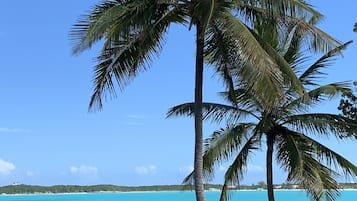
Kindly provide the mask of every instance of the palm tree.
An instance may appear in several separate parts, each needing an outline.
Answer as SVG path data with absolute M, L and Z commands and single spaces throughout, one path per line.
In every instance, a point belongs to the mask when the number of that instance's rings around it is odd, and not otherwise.
M 266 153 L 268 200 L 274 201 L 273 186 L 273 154 L 275 150 L 277 160 L 282 168 L 288 172 L 287 181 L 295 183 L 306 189 L 309 195 L 317 201 L 324 197 L 328 200 L 334 200 L 338 194 L 338 184 L 335 178 L 340 174 L 336 170 L 341 170 L 344 175 L 357 176 L 357 167 L 340 155 L 317 141 L 315 137 L 327 137 L 332 134 L 338 140 L 349 138 L 357 138 L 357 125 L 354 120 L 338 115 L 323 113 L 307 113 L 308 109 L 317 104 L 335 97 L 339 94 L 350 90 L 347 84 L 343 82 L 328 84 L 320 86 L 314 80 L 322 75 L 321 69 L 327 66 L 333 57 L 346 47 L 351 41 L 328 52 L 299 75 L 300 80 L 308 90 L 310 100 L 306 101 L 302 96 L 285 87 L 285 100 L 277 103 L 271 108 L 265 108 L 247 88 L 245 83 L 241 83 L 240 87 L 234 90 L 234 99 L 227 93 L 222 94 L 232 105 L 212 103 L 203 103 L 203 116 L 219 122 L 225 119 L 232 123 L 226 128 L 215 132 L 205 141 L 204 164 L 205 175 L 208 179 L 213 177 L 214 166 L 224 161 L 233 161 L 227 170 L 220 200 L 223 201 L 227 200 L 227 194 L 228 186 L 232 184 L 238 184 L 243 177 L 248 161 L 254 150 L 262 148 L 263 137 L 265 137 L 267 149 Z M 298 65 L 303 60 L 298 51 L 301 38 L 294 37 L 289 41 L 290 47 L 282 51 L 285 59 L 289 60 L 294 70 L 298 71 Z M 168 116 L 186 115 L 193 116 L 193 103 L 187 103 L 174 107 L 169 111 Z M 254 122 L 237 122 L 246 115 L 257 120 Z M 193 181 L 192 172 L 183 182 L 188 183 Z
M 204 201 L 203 189 L 202 150 L 203 141 L 202 132 L 202 85 L 204 56 L 208 55 L 207 62 L 215 65 L 224 75 L 225 80 L 229 81 L 239 73 L 239 79 L 250 80 L 248 84 L 252 92 L 258 96 L 262 104 L 267 106 L 272 104 L 276 97 L 280 97 L 283 93 L 281 87 L 283 83 L 290 85 L 302 95 L 304 89 L 289 67 L 277 53 L 261 43 L 258 37 L 249 29 L 249 24 L 257 19 L 268 19 L 282 22 L 295 20 L 295 16 L 318 19 L 322 16 L 302 0 L 281 0 L 273 1 L 267 0 L 253 1 L 249 0 L 235 1 L 198 0 L 106 0 L 96 5 L 88 14 L 83 16 L 74 27 L 71 33 L 74 44 L 73 54 L 77 54 L 92 47 L 98 40 L 104 43 L 94 71 L 94 91 L 88 108 L 96 110 L 102 109 L 102 98 L 108 94 L 115 95 L 116 82 L 121 90 L 140 72 L 149 68 L 148 62 L 161 51 L 163 39 L 171 24 L 181 24 L 196 28 L 196 67 L 194 111 L 195 115 L 195 158 L 194 162 L 195 176 L 195 187 L 197 200 Z M 326 35 L 315 27 L 311 26 L 303 20 L 295 21 L 304 24 L 311 34 L 316 49 L 329 49 L 339 43 Z M 250 68 L 237 70 L 231 65 L 237 62 L 249 64 Z M 232 86 L 230 82 L 226 82 L 228 87 Z M 236 17 L 233 12 L 237 14 L 240 18 Z M 245 19 L 246 23 L 239 19 Z M 229 60 L 231 64 L 227 65 Z

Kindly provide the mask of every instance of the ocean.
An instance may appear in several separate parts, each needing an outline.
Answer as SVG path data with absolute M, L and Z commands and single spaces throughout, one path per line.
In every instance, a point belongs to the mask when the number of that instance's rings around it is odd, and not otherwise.
M 195 201 L 195 196 L 194 192 L 188 192 L 137 192 L 103 193 L 94 193 L 72 194 L 42 194 L 20 195 L 0 195 L 0 201 Z M 267 201 L 267 195 L 266 191 L 236 191 L 231 194 L 231 201 Z M 299 191 L 279 190 L 275 192 L 275 201 L 311 201 L 309 199 L 304 191 Z M 336 201 L 352 201 L 357 200 L 357 190 L 343 190 Z M 219 201 L 220 191 L 209 191 L 205 193 L 207 201 Z

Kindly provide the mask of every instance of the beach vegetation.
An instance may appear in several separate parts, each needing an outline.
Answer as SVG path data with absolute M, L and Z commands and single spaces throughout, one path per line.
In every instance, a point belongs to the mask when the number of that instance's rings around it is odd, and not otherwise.
M 230 161 L 231 163 L 226 172 L 220 200 L 224 201 L 228 200 L 228 191 L 230 186 L 239 184 L 248 168 L 248 161 L 253 155 L 254 151 L 266 148 L 266 176 L 268 197 L 268 201 L 274 201 L 273 188 L 273 156 L 283 170 L 287 172 L 287 182 L 298 185 L 307 191 L 313 200 L 318 201 L 322 199 L 335 200 L 339 193 L 338 179 L 340 175 L 355 177 L 357 173 L 357 167 L 345 158 L 319 141 L 319 139 L 327 139 L 332 138 L 337 141 L 357 138 L 357 125 L 355 120 L 339 115 L 327 113 L 311 112 L 314 106 L 330 100 L 341 94 L 351 92 L 349 82 L 338 82 L 326 84 L 320 84 L 317 79 L 324 76 L 323 69 L 330 65 L 332 60 L 353 41 L 347 42 L 325 53 L 316 61 L 307 65 L 308 59 L 301 43 L 304 38 L 299 37 L 294 33 L 299 32 L 299 27 L 291 28 L 291 34 L 287 35 L 283 43 L 276 43 L 271 36 L 271 27 L 265 28 L 263 23 L 263 27 L 259 25 L 256 31 L 262 38 L 267 37 L 266 42 L 280 52 L 282 56 L 289 64 L 305 87 L 307 93 L 303 95 L 291 90 L 290 86 L 284 87 L 285 92 L 283 98 L 277 100 L 272 107 L 264 107 L 245 82 L 240 82 L 239 86 L 233 90 L 234 96 L 229 95 L 233 92 L 225 92 L 221 94 L 229 104 L 213 103 L 203 103 L 203 113 L 205 118 L 218 122 L 227 121 L 227 126 L 213 133 L 205 142 L 204 157 L 204 169 L 205 177 L 209 180 L 213 178 L 215 168 L 224 162 Z M 186 103 L 174 107 L 168 112 L 169 116 L 185 115 L 192 116 L 193 103 Z M 193 178 L 191 173 L 185 180 L 186 183 L 192 183 Z M 267 36 L 263 29 L 270 31 Z
M 339 110 L 342 112 L 342 115 L 355 120 L 357 121 L 357 94 L 356 96 L 357 88 L 357 81 L 356 81 L 353 83 L 355 88 L 354 89 L 353 91 L 349 91 L 342 94 L 342 97 L 339 104 L 338 109 Z
M 94 68 L 94 90 L 88 107 L 92 110 L 100 110 L 103 106 L 103 99 L 115 97 L 116 86 L 122 89 L 134 79 L 139 73 L 149 69 L 151 60 L 159 54 L 163 46 L 165 37 L 171 24 L 182 24 L 190 30 L 193 26 L 196 30 L 196 50 L 194 98 L 195 146 L 194 170 L 197 201 L 204 201 L 203 184 L 203 151 L 202 119 L 203 101 L 202 86 L 204 61 L 217 68 L 217 72 L 221 72 L 227 88 L 232 88 L 234 80 L 244 80 L 250 91 L 260 102 L 264 107 L 271 108 L 276 97 L 283 97 L 283 85 L 300 94 L 304 93 L 302 85 L 282 57 L 252 31 L 252 24 L 256 21 L 278 22 L 277 26 L 283 31 L 287 21 L 293 21 L 298 24 L 304 25 L 314 40 L 310 48 L 327 50 L 336 45 L 336 41 L 328 37 L 305 21 L 296 19 L 309 18 L 318 19 L 322 16 L 308 4 L 303 1 L 289 0 L 269 1 L 271 0 L 215 1 L 195 0 L 189 1 L 170 0 L 105 0 L 96 5 L 86 14 L 82 16 L 74 26 L 70 35 L 74 43 L 73 53 L 78 54 L 90 48 L 97 42 L 101 42 L 102 48 L 97 58 L 98 63 Z M 237 68 L 238 64 L 246 68 Z

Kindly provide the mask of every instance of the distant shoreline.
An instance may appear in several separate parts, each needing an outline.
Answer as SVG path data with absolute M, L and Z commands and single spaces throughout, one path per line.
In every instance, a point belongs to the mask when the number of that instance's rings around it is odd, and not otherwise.
M 141 186 L 127 186 L 105 185 L 80 186 L 78 185 L 65 185 L 43 186 L 17 184 L 13 185 L 4 186 L 0 187 L 0 195 L 8 196 L 17 195 L 41 195 L 64 194 L 73 194 L 116 193 L 148 193 L 153 192 L 175 192 L 192 191 L 194 190 L 186 188 L 182 185 L 163 185 Z M 239 189 L 235 187 L 231 187 L 230 191 L 266 191 L 266 189 L 258 186 L 250 185 L 252 186 L 240 186 Z M 296 185 L 284 185 L 291 188 L 285 188 L 281 185 L 276 185 L 275 191 L 304 191 L 304 189 L 296 188 Z M 220 191 L 222 186 L 220 185 L 207 184 L 205 187 L 205 192 L 215 192 Z M 341 184 L 341 191 L 357 191 L 357 184 Z

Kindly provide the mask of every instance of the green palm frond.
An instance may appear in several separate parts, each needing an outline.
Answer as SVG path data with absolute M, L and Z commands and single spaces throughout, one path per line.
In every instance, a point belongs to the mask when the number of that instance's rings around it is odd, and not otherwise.
M 215 21 L 217 29 L 211 29 L 212 32 L 207 40 L 208 48 L 208 61 L 219 69 L 223 69 L 227 68 L 232 71 L 231 75 L 238 80 L 243 80 L 247 82 L 248 88 L 252 89 L 253 93 L 260 97 L 259 100 L 266 105 L 271 105 L 274 100 L 282 94 L 281 85 L 283 81 L 283 78 L 277 65 L 262 47 L 253 35 L 249 28 L 233 15 L 228 13 L 226 13 L 224 18 Z M 217 46 L 217 41 L 221 40 L 222 33 L 225 36 L 223 45 Z M 220 34 L 215 34 L 218 30 Z
M 213 170 L 215 164 L 227 160 L 232 157 L 234 153 L 238 152 L 241 147 L 247 146 L 247 144 L 251 139 L 251 134 L 252 136 L 251 130 L 255 125 L 251 123 L 242 123 L 235 126 L 226 128 L 227 129 L 222 129 L 213 133 L 210 138 L 207 138 L 204 144 L 204 150 L 203 163 L 204 169 L 207 173 L 212 174 Z
M 124 2 L 119 3 L 114 1 L 105 1 L 100 4 L 96 5 L 89 14 L 83 15 L 74 26 L 74 27 L 70 34 L 72 40 L 74 45 L 73 50 L 73 54 L 78 54 L 86 49 L 91 48 L 94 43 L 102 39 L 106 34 L 108 28 L 112 26 L 114 17 L 112 17 L 118 14 L 112 12 L 114 9 L 116 12 L 117 8 L 120 11 L 128 5 Z M 106 21 L 103 20 L 106 19 Z
M 332 166 L 332 165 L 338 170 L 342 170 L 343 174 L 347 176 L 351 176 L 353 177 L 357 176 L 357 168 L 355 165 L 339 154 L 320 143 L 313 139 L 307 136 L 304 136 L 313 148 L 317 155 L 317 159 L 321 160 L 321 162 L 325 162 L 328 166 Z
M 255 125 L 251 123 L 241 123 L 241 124 L 216 131 L 208 138 L 205 140 L 204 145 L 203 166 L 205 178 L 210 181 L 213 178 L 215 166 L 221 162 L 227 160 L 235 153 L 240 151 L 243 154 L 242 150 L 244 150 L 248 148 L 253 149 L 253 143 L 258 142 L 255 137 L 249 136 L 253 134 L 250 132 Z M 184 179 L 183 184 L 191 184 L 194 182 L 193 171 Z
M 301 41 L 302 45 L 306 46 L 311 50 L 321 52 L 323 53 L 331 50 L 341 45 L 341 43 L 325 32 L 320 29 L 316 26 L 316 17 L 315 19 L 314 17 L 312 21 L 307 21 L 306 19 L 302 18 L 294 18 L 286 17 L 289 19 L 284 19 L 287 21 L 299 27 L 298 31 L 300 32 L 299 35 L 303 36 Z
M 324 55 L 320 58 L 313 64 L 303 72 L 301 76 L 300 75 L 300 80 L 306 85 L 318 85 L 314 82 L 317 78 L 321 78 L 319 77 L 326 74 L 320 71 L 320 70 L 330 65 L 330 64 L 333 59 L 337 54 L 341 54 L 341 51 L 347 48 L 348 45 L 352 43 L 352 41 L 349 41 L 331 50 Z
M 227 119 L 231 121 L 237 120 L 248 115 L 254 115 L 253 113 L 248 110 L 241 109 L 236 107 L 222 104 L 214 103 L 202 103 L 202 107 L 203 111 L 202 110 L 203 119 L 211 119 L 216 122 L 220 122 L 225 119 Z M 167 116 L 168 117 L 181 116 L 194 116 L 194 103 L 185 103 L 173 107 L 168 111 Z
M 158 54 L 164 41 L 164 35 L 171 23 L 185 23 L 185 10 L 180 7 L 181 5 L 168 1 L 158 1 L 152 0 L 150 1 L 106 1 L 94 7 L 90 13 L 82 18 L 74 27 L 71 36 L 75 42 L 74 53 L 78 53 L 90 47 L 96 42 L 103 39 L 104 44 L 102 50 L 98 59 L 98 63 L 95 68 L 94 85 L 94 90 L 89 107 L 91 109 L 102 109 L 102 98 L 108 91 L 111 96 L 115 95 L 115 82 L 122 88 L 141 70 L 145 70 L 153 56 Z M 116 81 L 112 80 L 115 77 Z
M 338 194 L 338 186 L 337 182 L 334 178 L 339 174 L 327 167 L 317 160 L 319 156 L 320 150 L 316 149 L 316 146 L 311 145 L 312 141 L 304 135 L 293 131 L 283 127 L 280 127 L 277 132 L 279 133 L 277 140 L 277 157 L 283 168 L 288 171 L 288 181 L 300 184 L 312 197 L 315 201 L 320 201 L 323 196 L 328 200 L 334 200 Z
M 248 139 L 244 145 L 240 150 L 235 159 L 227 170 L 225 174 L 224 180 L 224 185 L 221 192 L 220 201 L 227 201 L 229 196 L 228 195 L 228 185 L 233 184 L 238 184 L 239 186 L 239 181 L 243 179 L 244 171 L 245 173 L 248 164 L 249 156 L 251 155 L 252 151 L 260 148 L 260 137 L 256 136 L 256 132 L 252 137 Z
M 119 36 L 122 37 L 133 31 L 137 31 L 141 29 L 145 26 L 149 26 L 153 24 L 153 19 L 161 16 L 165 16 L 165 11 L 167 14 L 174 10 L 175 15 L 171 15 L 171 21 L 179 23 L 185 23 L 184 13 L 182 13 L 182 9 L 177 9 L 179 5 L 172 1 L 158 1 L 154 0 L 148 1 L 124 1 L 120 0 L 118 1 L 105 1 L 93 7 L 89 14 L 83 15 L 74 26 L 70 34 L 74 44 L 73 53 L 79 53 L 91 47 L 95 42 L 97 42 L 103 38 L 105 38 L 105 42 L 104 49 L 109 48 L 110 42 L 115 38 Z
M 212 23 L 212 24 L 206 32 L 206 40 L 205 59 L 207 63 L 213 63 L 217 62 L 216 71 L 217 74 L 220 74 L 223 79 L 225 85 L 229 94 L 229 98 L 235 105 L 239 102 L 236 101 L 233 93 L 235 86 L 239 81 L 237 77 L 232 74 L 231 69 L 231 64 L 233 63 L 232 59 L 237 59 L 231 56 L 231 51 L 228 47 L 232 47 L 231 44 L 235 41 L 230 41 L 225 35 L 221 30 L 216 24 Z
M 247 0 L 240 0 L 242 1 L 237 1 L 237 7 L 242 9 L 240 11 L 244 13 L 245 14 L 249 14 L 254 13 L 253 11 L 258 9 L 258 8 L 270 13 L 269 17 L 270 16 L 289 16 L 299 18 L 309 18 L 313 16 L 318 19 L 320 19 L 323 15 L 311 7 L 312 6 L 303 1 L 297 0 L 278 0 L 274 1 L 266 0 L 257 1 Z M 266 13 L 265 16 L 267 15 Z
M 349 82 L 336 82 L 338 83 L 333 83 L 321 86 L 318 87 L 312 90 L 308 91 L 307 95 L 310 97 L 309 101 L 304 101 L 304 99 L 300 97 L 296 98 L 297 99 L 292 100 L 283 106 L 283 110 L 286 111 L 300 112 L 304 112 L 308 111 L 308 109 L 327 100 L 330 100 L 339 96 L 340 95 L 345 93 L 351 91 Z
M 300 184 L 315 201 L 319 201 L 325 199 L 328 201 L 335 201 L 339 193 L 338 188 L 338 182 L 334 178 L 336 174 L 334 171 L 318 162 L 318 161 L 311 157 L 306 157 L 304 162 L 303 173 L 301 177 L 294 175 L 290 181 L 296 181 L 300 183 Z
M 281 56 L 277 50 L 273 48 L 270 44 L 266 42 L 257 34 L 253 32 L 252 33 L 260 44 L 269 55 L 272 59 L 273 58 L 278 67 L 282 73 L 285 82 L 283 86 L 291 89 L 291 90 L 296 92 L 302 96 L 305 94 L 304 86 L 302 84 L 299 78 L 298 78 L 293 70 L 287 61 Z
M 329 136 L 327 135 L 332 134 L 339 139 L 350 138 L 357 138 L 357 124 L 354 120 L 344 117 L 340 115 L 331 114 L 317 113 L 309 113 L 307 114 L 292 115 L 286 118 L 284 124 L 291 126 L 295 129 L 299 131 L 309 131 L 315 134 L 322 136 Z
M 253 94 L 249 90 L 244 87 L 239 87 L 231 91 L 225 92 L 221 92 L 220 95 L 226 100 L 241 109 L 248 110 L 246 111 L 251 111 L 252 113 L 251 115 L 256 117 L 258 120 L 259 118 L 253 114 L 254 111 L 261 111 L 263 110 L 262 107 L 259 102 Z M 231 99 L 233 98 L 234 100 Z

